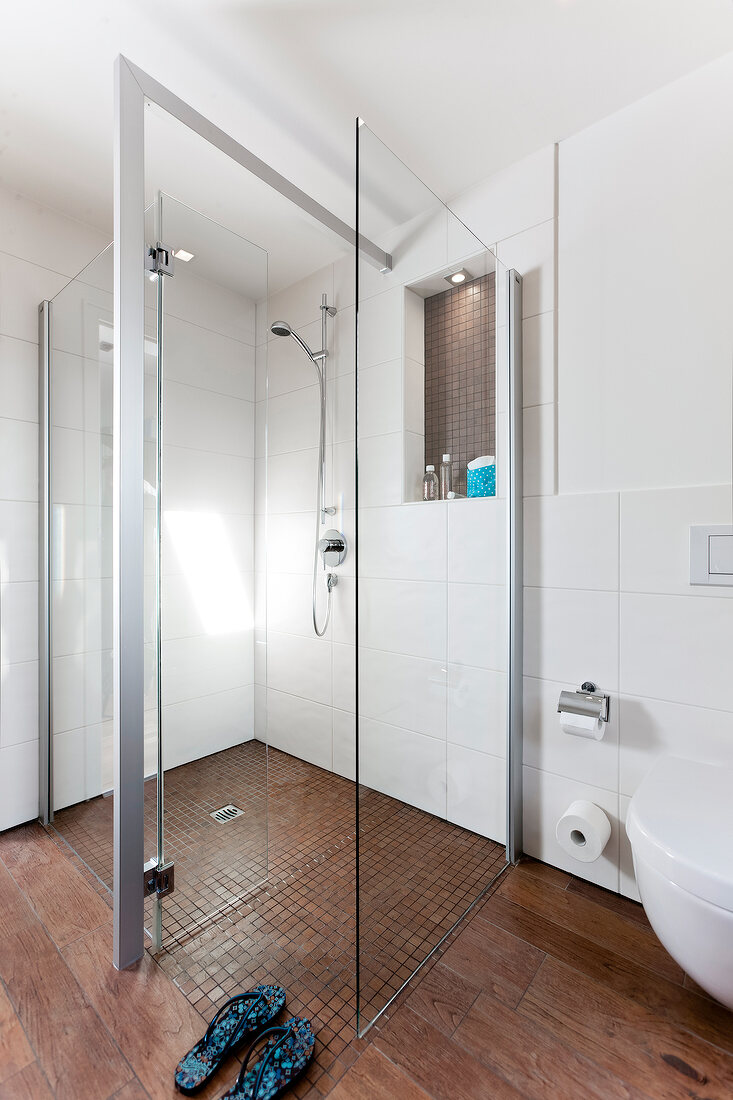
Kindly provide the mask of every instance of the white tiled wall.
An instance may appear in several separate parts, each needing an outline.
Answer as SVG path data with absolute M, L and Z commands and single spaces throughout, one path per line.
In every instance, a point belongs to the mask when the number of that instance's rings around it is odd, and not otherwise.
M 254 738 L 255 474 L 256 306 L 231 290 L 196 277 L 195 272 L 180 264 L 175 277 L 166 284 L 164 346 L 163 441 L 163 522 L 162 663 L 164 767 L 170 768 Z
M 630 798 L 658 756 L 666 753 L 733 764 L 733 703 L 729 675 L 733 660 L 733 588 L 690 588 L 688 546 L 690 524 L 731 522 L 731 358 L 733 331 L 730 308 L 733 284 L 728 258 L 733 240 L 729 198 L 733 176 L 733 155 L 722 137 L 732 122 L 733 62 L 728 58 L 701 69 L 559 145 L 559 311 L 558 385 L 525 320 L 525 395 L 558 395 L 557 437 L 553 440 L 551 420 L 524 424 L 535 436 L 527 462 L 525 506 L 525 846 L 531 854 L 637 898 L 629 847 L 623 827 Z M 597 863 L 582 864 L 559 849 L 554 834 L 556 818 L 575 798 L 589 798 L 607 811 L 614 827 L 608 849 Z M 555 709 L 560 689 L 577 687 L 587 677 L 611 693 L 611 722 L 601 743 L 572 738 L 559 731 Z M 556 448 L 559 495 L 552 495 L 550 478 L 538 477 L 532 449 Z M 532 295 L 546 302 L 548 292 L 538 279 Z
M 53 297 L 75 273 L 108 243 L 105 234 L 0 188 L 0 579 L 1 681 L 0 692 L 0 830 L 38 816 L 38 645 L 37 641 L 38 519 L 38 365 L 37 342 L 39 301 Z

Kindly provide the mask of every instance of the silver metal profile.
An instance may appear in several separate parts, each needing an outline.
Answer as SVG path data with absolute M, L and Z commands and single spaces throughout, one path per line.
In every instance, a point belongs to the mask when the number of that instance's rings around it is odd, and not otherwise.
M 45 826 L 53 820 L 53 800 L 51 688 L 52 667 L 51 660 L 51 624 L 52 602 L 51 567 L 51 541 L 50 393 L 51 303 L 47 299 L 39 304 L 38 346 L 39 350 L 39 578 L 38 611 L 39 647 L 39 819 Z
M 507 709 L 507 859 L 514 864 L 521 856 L 523 848 L 523 805 L 522 782 L 523 746 L 523 414 L 522 381 L 522 278 L 513 268 L 506 273 L 507 287 L 508 442 L 507 529 L 508 662 L 507 671 L 508 702 Z
M 137 82 L 146 99 L 150 100 L 294 204 L 353 246 L 355 242 L 355 231 L 343 221 L 275 170 L 141 69 L 121 55 L 118 61 L 123 61 Z M 392 271 L 392 257 L 368 239 L 360 236 L 359 248 L 382 272 Z
M 144 94 L 127 62 L 120 56 L 115 63 L 114 215 L 114 324 L 113 467 L 114 784 L 113 959 L 116 968 L 129 966 L 142 956 L 144 947 L 143 910 L 144 655 L 143 460 L 144 393 L 144 274 L 145 252 L 144 217 Z

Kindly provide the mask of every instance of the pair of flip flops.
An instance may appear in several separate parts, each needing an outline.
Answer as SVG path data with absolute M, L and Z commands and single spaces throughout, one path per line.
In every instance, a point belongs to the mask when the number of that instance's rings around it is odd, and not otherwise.
M 181 1092 L 191 1095 L 203 1088 L 232 1053 L 249 1041 L 250 1045 L 242 1061 L 242 1067 L 235 1083 L 220 1100 L 274 1100 L 288 1090 L 306 1069 L 313 1056 L 315 1041 L 310 1022 L 303 1017 L 294 1017 L 281 1026 L 271 1026 L 285 1005 L 286 993 L 280 986 L 262 985 L 250 991 L 231 998 L 216 1014 L 203 1037 L 180 1061 L 175 1072 L 175 1085 Z

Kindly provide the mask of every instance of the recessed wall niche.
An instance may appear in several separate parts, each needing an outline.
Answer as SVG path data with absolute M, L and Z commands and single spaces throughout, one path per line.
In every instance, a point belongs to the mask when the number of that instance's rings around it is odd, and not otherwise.
M 495 441 L 496 404 L 495 399 L 496 352 L 495 312 L 495 274 L 491 273 L 425 299 L 425 462 L 434 464 L 437 471 L 444 453 L 451 453 L 454 491 L 466 496 L 466 470 L 468 462 L 480 456 L 496 454 Z
M 426 464 L 433 464 L 438 471 L 444 453 L 451 453 L 453 490 L 463 497 L 467 491 L 467 462 L 484 455 L 496 455 L 496 297 L 495 272 L 488 272 L 457 286 L 446 286 L 444 277 L 438 276 L 405 290 L 405 395 L 414 415 L 419 405 L 421 425 L 406 423 L 407 432 L 405 452 L 405 500 L 421 500 L 422 477 Z M 416 372 L 419 363 L 420 379 L 409 377 Z M 418 399 L 416 391 L 421 382 L 423 387 Z

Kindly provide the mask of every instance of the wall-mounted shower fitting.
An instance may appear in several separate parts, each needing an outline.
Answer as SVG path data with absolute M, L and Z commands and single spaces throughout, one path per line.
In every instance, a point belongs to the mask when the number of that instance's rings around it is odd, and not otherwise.
M 330 620 L 331 604 L 331 593 L 337 582 L 336 574 L 328 573 L 326 579 L 328 602 L 324 624 L 319 628 L 316 608 L 318 556 L 322 552 L 324 569 L 329 565 L 341 564 L 346 552 L 346 545 L 342 535 L 336 531 L 328 531 L 323 539 L 319 538 L 320 529 L 326 522 L 327 517 L 335 514 L 336 508 L 325 504 L 326 417 L 327 399 L 325 362 L 328 357 L 327 340 L 327 318 L 336 315 L 336 309 L 328 305 L 327 296 L 324 292 L 321 303 L 321 350 L 315 353 L 287 321 L 279 320 L 271 323 L 271 331 L 275 336 L 292 337 L 309 358 L 316 370 L 320 391 L 320 419 L 317 499 L 313 567 L 312 606 L 313 627 L 318 638 L 324 635 Z M 341 543 L 341 550 L 329 545 L 324 549 L 321 543 L 333 541 L 332 536 Z
M 318 548 L 321 554 L 324 569 L 342 564 L 345 558 L 347 550 L 345 536 L 340 532 L 336 530 L 328 530 L 319 541 Z

